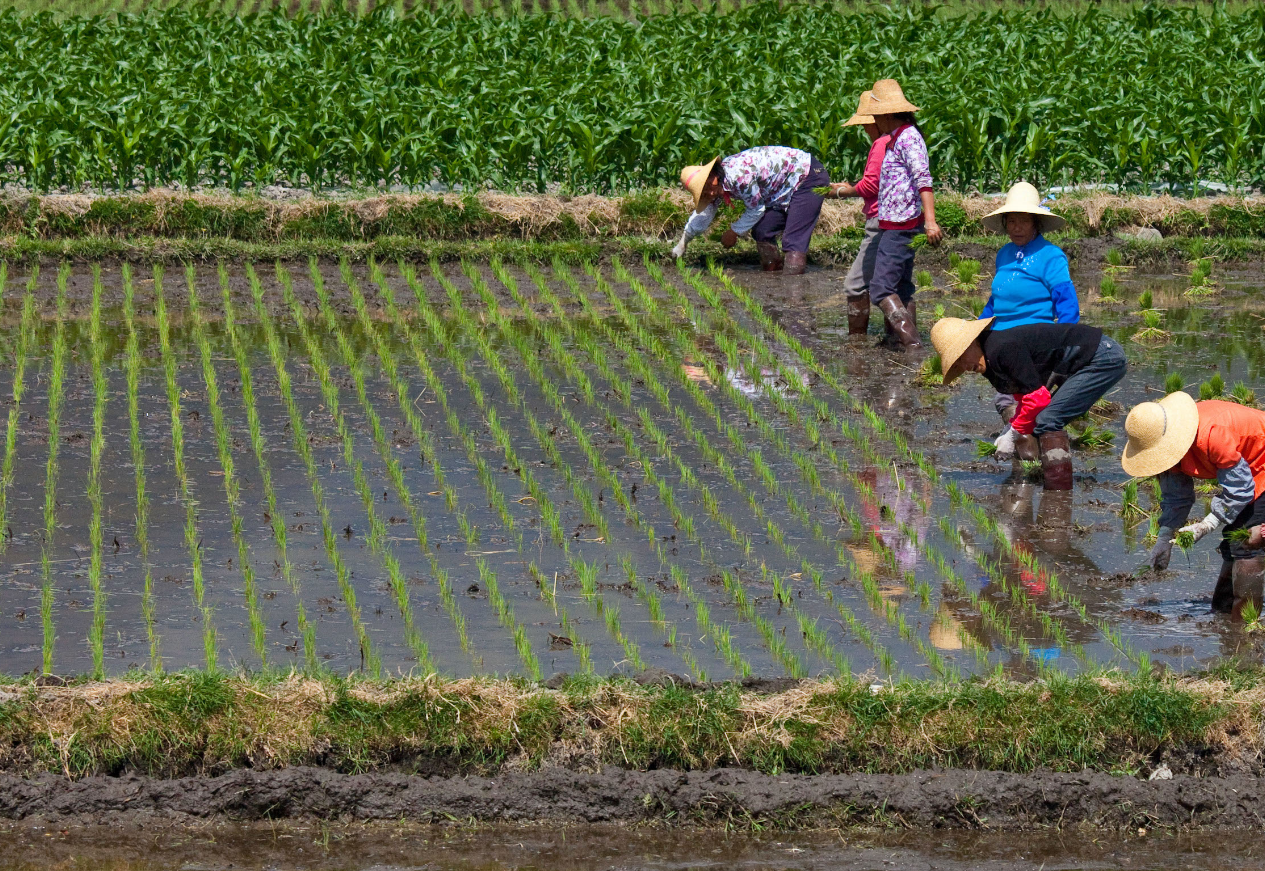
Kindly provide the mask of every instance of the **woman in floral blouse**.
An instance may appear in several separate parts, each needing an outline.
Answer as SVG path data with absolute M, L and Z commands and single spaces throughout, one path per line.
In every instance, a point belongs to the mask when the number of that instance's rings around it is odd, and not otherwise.
M 697 166 L 686 166 L 681 173 L 681 183 L 694 197 L 694 210 L 673 253 L 674 257 L 682 257 L 690 240 L 704 233 L 714 220 L 721 199 L 727 204 L 734 197 L 745 205 L 745 212 L 722 236 L 722 243 L 727 249 L 734 246 L 739 236 L 749 233 L 755 241 L 764 271 L 784 270 L 789 274 L 801 274 L 805 268 L 809 243 L 819 217 L 823 198 L 812 189 L 829 185 L 829 176 L 819 161 L 806 152 L 782 146 L 765 146 L 753 148 Z M 781 252 L 776 243 L 781 234 Z
M 921 347 L 917 328 L 913 274 L 914 251 L 911 244 L 915 236 L 924 233 L 929 244 L 938 244 L 944 235 L 935 220 L 934 199 L 926 144 L 912 114 L 918 109 L 906 100 L 896 80 L 887 79 L 875 82 L 870 112 L 882 133 L 890 137 L 880 173 L 878 208 L 879 226 L 884 232 L 880 240 L 870 290 L 871 301 L 884 312 L 892 342 L 904 347 Z

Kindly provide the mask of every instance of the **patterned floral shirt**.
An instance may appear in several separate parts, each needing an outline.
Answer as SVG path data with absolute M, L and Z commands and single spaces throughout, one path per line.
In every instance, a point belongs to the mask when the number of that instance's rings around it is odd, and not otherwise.
M 932 189 L 932 177 L 929 170 L 929 161 L 925 141 L 916 127 L 908 125 L 894 131 L 884 159 L 879 179 L 878 216 L 882 229 L 911 229 L 921 224 L 922 210 L 920 192 Z
M 744 235 L 752 229 L 769 207 L 786 207 L 796 189 L 810 171 L 811 156 L 806 152 L 784 146 L 760 146 L 723 158 L 720 162 L 724 170 L 723 190 L 741 201 L 746 208 L 743 214 L 730 228 L 739 235 Z M 702 235 L 714 220 L 719 204 L 715 199 L 700 211 L 692 214 L 686 228 L 686 239 Z

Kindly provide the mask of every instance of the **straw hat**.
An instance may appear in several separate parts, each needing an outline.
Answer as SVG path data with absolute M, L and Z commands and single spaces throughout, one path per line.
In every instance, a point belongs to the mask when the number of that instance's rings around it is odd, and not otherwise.
M 885 79 L 876 81 L 871 93 L 870 115 L 892 114 L 906 112 L 916 112 L 920 110 L 906 99 L 900 86 L 895 79 Z
M 1128 438 L 1120 461 L 1125 472 L 1134 477 L 1146 477 L 1159 474 L 1178 464 L 1196 439 L 1199 423 L 1199 415 L 1196 403 L 1188 394 L 1177 390 L 1157 402 L 1143 402 L 1131 410 L 1124 424 Z
M 941 358 L 944 376 L 942 383 L 947 385 L 962 373 L 952 370 L 968 348 L 993 322 L 994 318 L 968 320 L 952 317 L 945 317 L 936 322 L 931 328 L 931 340 Z
M 852 126 L 872 124 L 875 123 L 873 116 L 869 114 L 873 96 L 873 91 L 866 90 L 861 94 L 856 112 L 845 122 L 843 126 Z
M 1005 233 L 1005 216 L 1009 213 L 1023 213 L 1040 217 L 1040 231 L 1056 231 L 1062 229 L 1066 223 L 1064 219 L 1042 206 L 1040 194 L 1034 186 L 1026 182 L 1018 182 L 1008 190 L 1005 202 L 1002 206 L 981 219 L 982 224 L 990 231 L 1001 234 Z
M 712 169 L 720 157 L 718 156 L 707 164 L 687 166 L 681 170 L 680 177 L 681 184 L 694 196 L 694 210 L 698 210 L 703 189 L 711 174 Z

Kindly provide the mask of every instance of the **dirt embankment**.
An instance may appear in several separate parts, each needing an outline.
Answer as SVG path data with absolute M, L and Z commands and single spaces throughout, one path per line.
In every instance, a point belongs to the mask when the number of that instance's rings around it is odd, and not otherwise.
M 1265 781 L 1249 775 L 1207 779 L 1183 776 L 1151 781 L 1092 772 L 1070 774 L 1041 771 L 1025 774 L 955 770 L 920 772 L 904 775 L 773 775 L 726 769 L 696 772 L 607 770 L 596 774 L 554 769 L 489 777 L 423 777 L 384 773 L 348 775 L 309 766 L 273 771 L 237 771 L 219 776 L 166 780 L 138 776 L 69 778 L 48 774 L 30 779 L 0 775 L 0 818 L 23 820 L 34 818 L 92 818 L 96 820 L 149 817 L 174 820 L 217 816 L 240 820 L 314 818 L 356 820 L 625 823 L 656 821 L 675 824 L 1007 829 L 1070 827 L 1082 824 L 1105 828 L 1166 827 L 1258 828 L 1265 817 Z

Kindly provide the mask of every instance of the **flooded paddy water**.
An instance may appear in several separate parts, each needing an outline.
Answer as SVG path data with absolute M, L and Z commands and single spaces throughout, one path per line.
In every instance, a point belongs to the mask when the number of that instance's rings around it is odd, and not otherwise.
M 3 287 L 3 460 L 0 671 L 117 674 L 135 667 L 322 667 L 341 673 L 521 674 L 666 672 L 702 680 L 856 673 L 887 677 L 1066 671 L 1149 660 L 1184 670 L 1226 654 L 1257 655 L 1253 636 L 1208 612 L 1214 548 L 1196 548 L 1159 576 L 1144 571 L 1151 485 L 1143 481 L 1136 516 L 1123 518 L 1118 447 L 1076 452 L 1076 490 L 1048 495 L 1016 470 L 976 457 L 976 442 L 1000 429 L 986 382 L 965 380 L 949 390 L 914 383 L 920 361 L 847 340 L 841 271 L 817 270 L 798 278 L 604 261 L 587 267 L 502 264 L 225 264 L 166 269 L 9 264 Z M 1158 394 L 1173 371 L 1195 388 L 1217 370 L 1227 385 L 1261 386 L 1265 301 L 1246 277 L 1219 274 L 1217 295 L 1191 298 L 1180 276 L 1120 273 L 1119 304 L 1082 290 L 1084 317 L 1123 341 L 1131 369 L 1094 425 L 1122 440 L 1123 408 Z M 959 315 L 982 298 L 942 288 L 921 295 L 924 330 L 937 306 Z M 1146 325 L 1137 298 L 1148 289 L 1163 332 L 1135 341 Z

